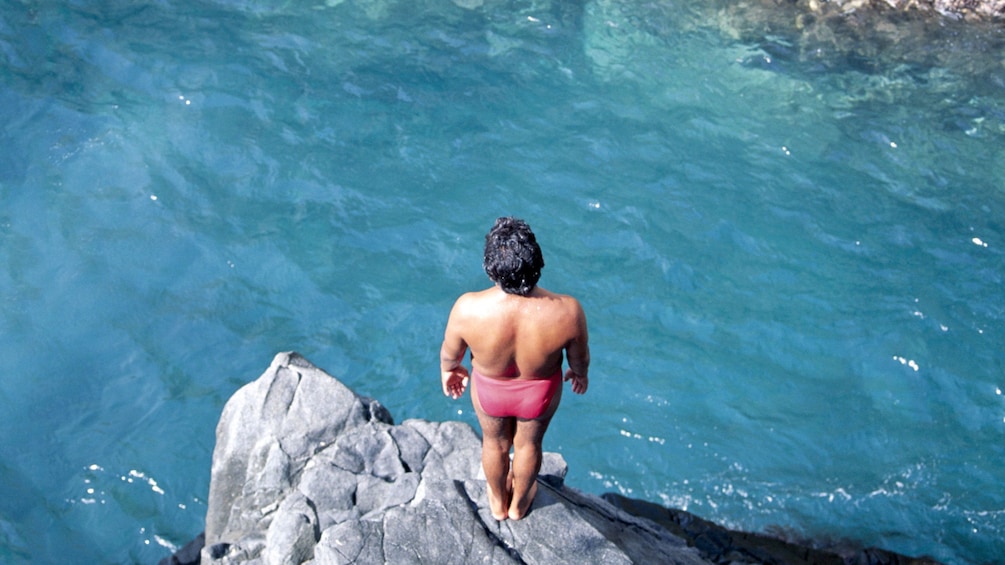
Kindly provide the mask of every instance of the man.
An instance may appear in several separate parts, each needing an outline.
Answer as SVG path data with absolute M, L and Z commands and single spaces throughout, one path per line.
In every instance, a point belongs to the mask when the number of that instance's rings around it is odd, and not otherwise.
M 486 478 L 490 510 L 496 520 L 521 519 L 529 510 L 537 491 L 536 479 L 541 466 L 543 437 L 561 399 L 563 356 L 567 357 L 569 367 L 564 376 L 575 394 L 583 394 L 587 391 L 590 359 L 586 318 L 581 306 L 575 298 L 550 292 L 537 285 L 544 263 L 541 251 L 529 226 L 521 220 L 507 217 L 498 219 L 486 238 L 483 267 L 495 286 L 482 291 L 466 293 L 457 299 L 450 313 L 440 354 L 443 393 L 457 400 L 471 382 L 473 403 L 483 434 L 482 464 Z M 471 373 L 461 364 L 467 349 L 471 350 Z M 515 451 L 510 465 L 511 446 Z

